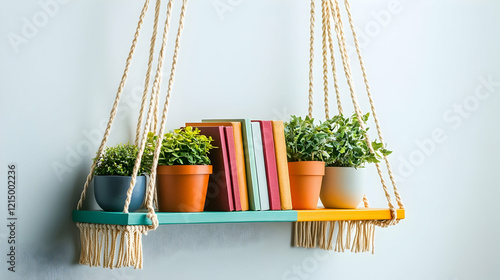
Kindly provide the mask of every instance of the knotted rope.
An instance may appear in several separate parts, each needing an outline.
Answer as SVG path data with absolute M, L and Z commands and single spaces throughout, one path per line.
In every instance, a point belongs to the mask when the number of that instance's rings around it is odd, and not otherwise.
M 144 85 L 144 89 L 141 102 L 141 106 L 138 119 L 136 131 L 135 145 L 138 146 L 140 145 L 139 140 L 143 118 L 145 106 L 147 99 L 149 90 L 148 90 L 153 62 L 155 46 L 157 34 L 158 24 L 161 4 L 161 0 L 157 0 L 155 10 L 153 32 L 150 42 L 150 51 L 147 70 Z
M 329 0 L 330 5 L 333 9 L 333 15 L 335 23 L 335 29 L 337 34 L 340 51 L 344 69 L 345 76 L 349 87 L 351 97 L 359 123 L 362 129 L 366 131 L 365 125 L 362 119 L 362 112 L 359 105 L 354 87 L 354 84 L 350 67 L 345 35 L 341 17 L 339 5 L 337 0 Z M 382 187 L 387 200 L 392 219 L 390 220 L 380 222 L 380 226 L 388 226 L 397 223 L 397 212 L 392 202 L 391 195 L 390 195 L 379 163 L 375 163 L 376 168 L 381 181 Z M 371 153 L 375 153 L 371 143 L 369 135 L 365 133 L 365 140 Z M 375 122 L 378 123 L 378 119 L 374 115 Z M 353 24 L 350 28 L 354 30 Z M 360 51 L 357 55 L 361 56 Z M 379 130 L 379 138 L 381 134 Z
M 180 39 L 184 25 L 187 0 L 183 0 L 179 21 L 166 99 L 164 107 L 160 129 L 160 136 L 155 148 L 149 183 L 146 189 L 145 206 L 148 212 L 147 216 L 151 221 L 151 225 L 130 226 L 78 223 L 81 235 L 81 250 L 80 263 L 95 266 L 101 265 L 101 254 L 103 254 L 103 267 L 112 268 L 126 266 L 133 266 L 137 268 L 142 268 L 142 234 L 146 234 L 150 230 L 155 230 L 158 226 L 158 221 L 153 204 L 155 193 L 156 171 L 160 148 L 164 133 L 166 120 L 180 46 Z M 150 42 L 150 50 L 144 88 L 137 126 L 135 141 L 139 148 L 124 206 L 123 213 L 128 213 L 132 194 L 136 181 L 138 171 L 140 167 L 146 144 L 148 131 L 156 131 L 160 86 L 170 24 L 172 5 L 173 0 L 168 1 L 161 48 L 159 54 L 155 77 L 151 90 L 149 106 L 141 138 L 141 126 L 143 121 L 145 108 L 148 96 L 148 86 L 150 81 L 161 5 L 161 0 L 156 1 L 152 38 Z M 102 141 L 97 153 L 97 157 L 101 156 L 109 135 L 128 74 L 132 58 L 134 54 L 137 42 L 150 1 L 146 0 L 141 13 L 120 85 L 110 114 L 110 118 Z M 77 210 L 81 210 L 89 184 L 93 177 L 97 161 L 93 162 L 77 206 Z M 115 263 L 115 253 L 117 258 Z
M 385 147 L 385 143 L 382 132 L 380 122 L 379 122 L 369 84 L 363 58 L 361 52 L 359 43 L 352 18 L 351 10 L 349 2 L 345 0 L 345 5 L 350 25 L 354 40 L 355 46 L 359 61 L 367 94 L 376 126 L 379 140 Z M 400 196 L 390 163 L 387 157 L 383 156 L 385 161 L 390 179 L 393 186 L 394 194 L 397 202 L 400 209 L 404 209 L 404 207 L 401 196 Z
M 323 68 L 323 72 L 324 94 L 324 100 L 325 118 L 329 120 L 329 114 L 328 85 L 328 61 L 327 54 L 328 50 L 327 37 L 327 30 L 329 26 L 328 6 L 326 1 L 322 1 L 322 46 Z
M 147 132 L 150 125 L 152 114 L 156 103 L 158 103 L 158 93 L 160 89 L 161 77 L 167 42 L 168 33 L 170 24 L 172 0 L 169 0 L 167 7 L 167 14 L 164 27 L 162 43 L 158 59 L 158 63 L 151 95 L 149 108 L 145 125 L 144 126 L 144 132 L 142 136 L 141 143 L 136 161 L 134 167 L 132 179 L 129 188 L 127 192 L 127 196 L 124 207 L 124 213 L 128 213 L 128 209 L 135 184 L 136 175 L 140 167 L 143 153 L 144 152 L 147 138 Z M 154 216 L 154 209 L 151 202 L 146 198 L 146 206 L 151 217 Z M 150 184 L 148 184 L 146 195 L 148 197 L 150 193 L 154 191 L 154 188 L 150 188 Z M 156 183 L 156 176 L 151 176 L 150 182 Z M 152 48 L 154 52 L 154 46 Z
M 122 76 L 114 102 L 103 138 L 96 154 L 96 158 L 99 158 L 101 156 L 108 139 L 112 125 L 116 116 L 117 112 L 118 105 L 127 79 L 132 59 L 135 52 L 136 47 L 137 43 L 144 20 L 144 18 L 147 12 L 149 4 L 149 0 L 146 0 L 142 9 L 132 43 L 126 62 L 125 70 Z M 93 178 L 95 169 L 97 163 L 98 162 L 94 161 L 91 166 L 89 174 L 86 179 L 83 190 L 81 194 L 80 199 L 77 205 L 77 210 L 81 210 L 86 194 L 90 182 Z
M 335 250 L 344 252 L 347 248 L 354 252 L 374 252 L 374 242 L 375 226 L 386 227 L 397 223 L 397 212 L 394 206 L 379 163 L 375 163 L 391 214 L 391 220 L 342 221 L 308 222 L 298 222 L 294 224 L 294 242 L 295 246 L 310 248 L 317 247 L 327 250 L 333 249 L 333 240 L 335 223 L 338 223 L 337 236 Z M 328 50 L 330 53 L 330 57 L 338 110 L 339 114 L 343 114 L 336 71 L 334 51 L 331 30 L 331 17 L 333 19 L 344 72 L 357 118 L 361 127 L 365 132 L 364 137 L 371 153 L 375 153 L 362 118 L 362 114 L 354 87 L 344 31 L 338 0 L 322 0 L 322 50 L 325 118 L 329 120 L 328 77 Z M 378 137 L 381 143 L 385 145 L 380 125 L 376 111 L 359 45 L 352 18 L 352 14 L 348 0 L 345 0 L 345 6 L 353 36 L 366 90 L 377 129 Z M 313 51 L 314 5 L 312 0 L 311 9 L 311 33 L 309 73 L 309 103 L 308 113 L 312 118 L 313 102 L 313 76 Z M 399 208 L 404 208 L 393 174 L 390 164 L 386 156 L 383 155 Z M 369 207 L 369 203 L 365 194 L 363 200 L 364 207 Z

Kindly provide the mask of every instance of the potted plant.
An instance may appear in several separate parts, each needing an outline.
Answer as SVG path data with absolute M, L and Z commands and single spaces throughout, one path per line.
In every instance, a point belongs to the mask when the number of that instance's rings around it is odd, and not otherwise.
M 212 166 L 208 155 L 210 150 L 214 148 L 211 144 L 213 138 L 201 135 L 199 129 L 188 126 L 165 134 L 161 146 L 160 154 L 158 162 L 157 175 L 157 183 L 158 205 L 159 211 L 164 212 L 201 212 L 204 208 L 209 179 L 209 176 L 212 172 Z
M 100 157 L 94 158 L 96 165 L 94 172 L 94 192 L 95 198 L 98 204 L 104 211 L 115 212 L 119 212 L 123 211 L 125 202 L 132 177 L 134 167 L 138 153 L 138 147 L 130 144 L 119 144 L 113 147 L 107 147 Z M 137 176 L 129 207 L 130 212 L 136 211 L 142 204 L 145 197 L 146 189 L 146 174 L 150 174 L 152 159 L 152 149 L 148 146 L 145 150 Z
M 287 149 L 287 153 L 290 181 L 290 185 L 293 209 L 316 209 L 319 198 L 322 180 L 325 170 L 325 161 L 330 157 L 326 150 L 328 134 L 323 126 L 314 125 L 314 119 L 309 117 L 302 119 L 301 117 L 291 116 L 290 122 L 285 123 L 285 134 Z
M 375 153 L 371 153 L 365 139 L 365 134 L 368 129 L 363 130 L 355 113 L 349 118 L 342 115 L 337 115 L 321 124 L 329 134 L 327 149 L 329 156 L 326 160 L 326 168 L 321 190 L 320 197 L 323 204 L 326 208 L 356 208 L 362 200 L 364 191 L 360 182 L 360 168 L 364 167 L 366 163 L 373 163 L 378 162 L 384 156 L 388 155 L 392 152 L 384 148 L 382 144 L 375 141 L 371 143 Z M 369 112 L 361 117 L 365 124 L 369 117 Z

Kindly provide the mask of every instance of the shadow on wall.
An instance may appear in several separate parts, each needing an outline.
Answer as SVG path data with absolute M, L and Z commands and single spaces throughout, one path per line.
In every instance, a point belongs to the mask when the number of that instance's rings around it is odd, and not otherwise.
M 206 224 L 194 225 L 187 224 L 185 225 L 165 225 L 161 226 L 155 231 L 149 232 L 147 237 L 143 237 L 144 255 L 151 259 L 158 258 L 162 259 L 174 257 L 177 253 L 186 252 L 208 251 L 216 249 L 220 250 L 229 249 L 233 250 L 246 247 L 256 243 L 261 237 L 257 227 L 253 224 Z M 169 254 L 164 254 L 166 250 Z

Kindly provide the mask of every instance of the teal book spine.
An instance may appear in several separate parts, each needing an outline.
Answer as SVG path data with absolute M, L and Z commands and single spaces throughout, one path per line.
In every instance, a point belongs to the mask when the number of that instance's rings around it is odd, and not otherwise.
M 264 151 L 261 130 L 260 124 L 252 121 L 252 129 L 255 155 L 257 171 L 258 186 L 260 202 L 261 210 L 270 210 L 269 196 L 268 189 L 268 185 L 266 175 L 266 171 L 264 155 Z
M 259 194 L 257 174 L 257 169 L 255 159 L 255 155 L 253 141 L 252 128 L 251 119 L 206 119 L 201 122 L 240 122 L 241 124 L 243 143 L 244 149 L 245 163 L 245 167 L 247 179 L 247 185 L 249 201 L 249 206 L 250 210 L 254 210 L 258 211 L 261 210 L 261 204 Z

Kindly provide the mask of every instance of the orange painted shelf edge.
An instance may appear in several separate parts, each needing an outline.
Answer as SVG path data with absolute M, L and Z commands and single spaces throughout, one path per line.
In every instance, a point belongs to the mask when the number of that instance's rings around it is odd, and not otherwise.
M 391 218 L 390 210 L 386 208 L 368 208 L 346 209 L 327 209 L 321 208 L 314 210 L 296 210 L 298 216 L 297 221 L 334 221 L 357 220 L 386 220 Z M 397 219 L 405 219 L 405 209 L 397 209 Z

